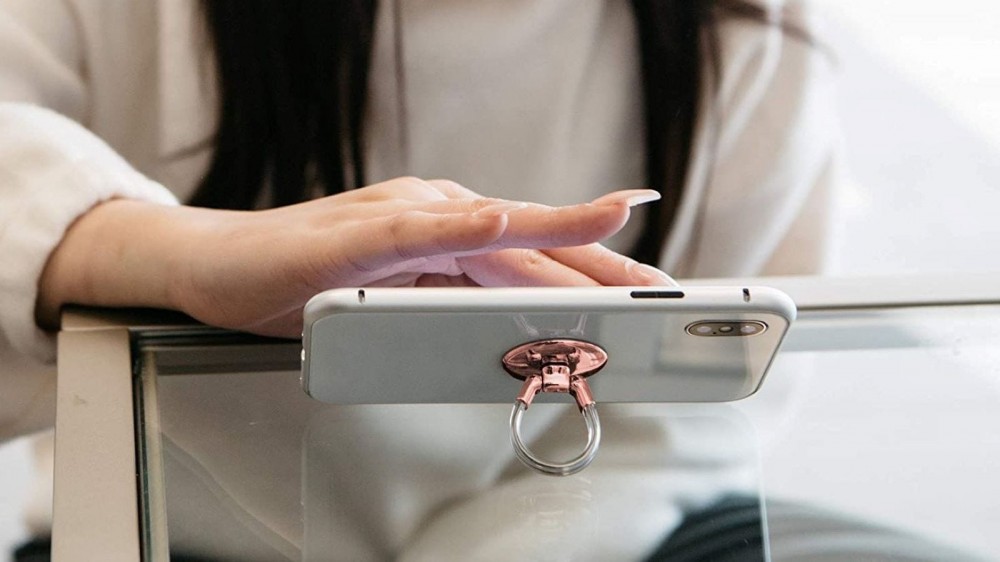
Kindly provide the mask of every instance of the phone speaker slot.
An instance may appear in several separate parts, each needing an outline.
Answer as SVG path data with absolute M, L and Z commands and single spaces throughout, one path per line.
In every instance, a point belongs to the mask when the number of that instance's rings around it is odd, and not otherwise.
M 634 299 L 675 299 L 684 298 L 684 293 L 681 291 L 631 291 L 630 295 Z

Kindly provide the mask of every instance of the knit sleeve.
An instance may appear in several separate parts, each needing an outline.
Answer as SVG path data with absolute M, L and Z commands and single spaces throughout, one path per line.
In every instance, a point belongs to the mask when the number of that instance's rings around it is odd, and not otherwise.
M 80 43 L 81 31 L 68 3 L 1 0 L 0 5 L 0 109 L 0 349 L 2 353 L 26 354 L 45 361 L 54 360 L 54 338 L 36 327 L 34 316 L 38 280 L 47 260 L 72 222 L 96 205 L 111 198 L 134 198 L 162 204 L 177 204 L 176 198 L 166 189 L 137 172 L 106 143 L 83 127 L 88 118 L 87 74 Z
M 54 359 L 53 338 L 36 327 L 34 316 L 39 277 L 48 258 L 72 223 L 98 203 L 114 198 L 130 198 L 168 205 L 177 203 L 175 197 L 164 187 L 148 179 L 135 170 L 102 141 L 78 124 L 49 110 L 24 104 L 0 103 L 0 262 L 0 332 L 5 340 L 17 350 L 44 360 Z

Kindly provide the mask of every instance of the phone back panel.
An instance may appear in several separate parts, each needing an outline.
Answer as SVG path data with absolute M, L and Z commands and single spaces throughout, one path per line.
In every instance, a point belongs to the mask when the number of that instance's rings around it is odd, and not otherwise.
M 683 298 L 633 298 L 632 293 L 647 288 L 551 289 L 379 289 L 327 291 L 307 304 L 304 346 L 303 386 L 314 399 L 337 404 L 447 403 L 511 402 L 522 384 L 503 369 L 501 359 L 508 350 L 527 342 L 555 338 L 571 338 L 598 344 L 609 354 L 605 368 L 588 379 L 598 402 L 717 402 L 741 399 L 757 391 L 796 311 L 786 295 L 769 288 L 682 288 Z M 753 335 L 703 336 L 688 329 L 699 322 L 761 322 L 767 329 Z

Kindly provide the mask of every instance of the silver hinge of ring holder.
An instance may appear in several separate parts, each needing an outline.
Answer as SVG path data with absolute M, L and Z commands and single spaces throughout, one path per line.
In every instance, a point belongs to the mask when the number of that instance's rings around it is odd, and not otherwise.
M 601 426 L 592 392 L 586 379 L 603 368 L 608 358 L 607 353 L 597 345 L 584 341 L 569 339 L 548 339 L 528 343 L 515 347 L 505 354 L 502 361 L 504 369 L 514 377 L 525 381 L 515 400 L 510 420 L 511 441 L 516 455 L 524 464 L 544 474 L 562 476 L 571 475 L 587 467 L 595 457 L 601 440 Z M 536 394 L 541 393 L 569 393 L 574 397 L 586 424 L 588 437 L 586 447 L 577 457 L 563 463 L 549 462 L 538 458 L 525 444 L 521 436 L 521 420 Z

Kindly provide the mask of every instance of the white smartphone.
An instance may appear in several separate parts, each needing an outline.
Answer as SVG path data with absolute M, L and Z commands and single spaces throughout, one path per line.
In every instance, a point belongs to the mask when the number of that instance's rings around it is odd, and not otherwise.
M 303 389 L 315 399 L 334 404 L 500 403 L 513 401 L 522 383 L 506 372 L 500 361 L 509 350 L 528 342 L 559 338 L 581 340 L 600 346 L 609 356 L 603 369 L 587 379 L 598 402 L 720 402 L 741 399 L 757 391 L 797 311 L 791 299 L 779 290 L 763 287 L 599 287 L 591 288 L 390 288 L 336 289 L 321 293 L 308 302 L 304 311 Z

